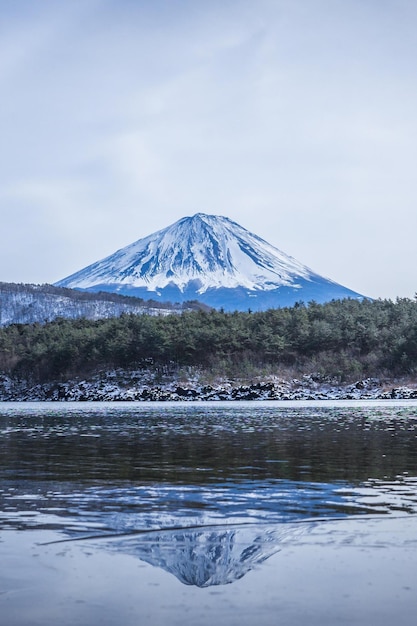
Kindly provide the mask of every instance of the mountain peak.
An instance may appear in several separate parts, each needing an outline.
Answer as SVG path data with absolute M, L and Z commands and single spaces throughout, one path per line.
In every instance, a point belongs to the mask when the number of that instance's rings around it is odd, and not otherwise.
M 359 297 L 356 293 L 319 276 L 310 269 L 227 217 L 197 213 L 190 217 L 184 217 L 168 227 L 135 242 L 109 256 L 58 282 L 56 285 L 91 291 L 112 291 L 141 297 L 170 299 L 181 302 L 185 300 L 198 299 L 212 306 L 221 306 L 226 309 L 267 308 L 271 306 L 283 306 L 298 300 L 311 300 L 324 301 L 339 297 Z

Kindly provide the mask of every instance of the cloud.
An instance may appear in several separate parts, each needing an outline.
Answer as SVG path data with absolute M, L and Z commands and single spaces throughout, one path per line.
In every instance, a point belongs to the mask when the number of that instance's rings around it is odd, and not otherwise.
M 417 90 L 414 79 L 416 5 L 405 0 L 394 3 L 382 1 L 302 0 L 228 0 L 224 2 L 93 0 L 32 3 L 19 0 L 3 14 L 0 42 L 0 73 L 5 95 L 1 102 L 0 130 L 3 148 L 0 157 L 0 195 L 4 237 L 12 242 L 2 252 L 3 280 L 53 281 L 187 214 L 201 211 L 229 216 L 322 273 L 372 296 L 414 293 L 412 233 L 417 221 L 413 200 L 417 190 L 414 176 Z M 351 252 L 356 248 L 370 251 L 365 269 L 363 259 Z M 398 238 L 392 224 L 404 224 Z

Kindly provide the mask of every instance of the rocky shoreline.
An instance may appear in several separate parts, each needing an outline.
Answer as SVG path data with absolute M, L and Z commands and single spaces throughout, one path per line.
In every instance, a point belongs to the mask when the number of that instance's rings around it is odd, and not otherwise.
M 32 385 L 27 381 L 13 379 L 6 376 L 0 376 L 0 401 L 60 401 L 64 402 L 119 401 L 218 401 L 279 400 L 356 400 L 417 399 L 417 385 L 404 384 L 399 381 L 386 381 L 376 378 L 369 378 L 348 384 L 341 384 L 332 379 L 315 374 L 311 374 L 287 380 L 276 377 L 253 381 L 247 384 L 234 380 L 220 380 L 210 384 L 200 382 L 195 377 L 187 380 L 163 377 L 150 370 L 131 372 L 115 370 L 97 374 L 91 378 Z

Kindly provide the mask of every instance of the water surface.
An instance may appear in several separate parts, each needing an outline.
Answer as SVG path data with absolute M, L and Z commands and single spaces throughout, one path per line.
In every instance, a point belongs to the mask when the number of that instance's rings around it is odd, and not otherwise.
M 402 624 L 415 624 L 417 560 L 417 407 L 414 401 L 377 403 L 227 403 L 119 404 L 3 403 L 0 407 L 0 559 L 0 612 L 8 625 L 41 624 L 188 624 L 277 624 L 277 614 L 283 615 L 283 624 L 392 624 L 394 618 Z

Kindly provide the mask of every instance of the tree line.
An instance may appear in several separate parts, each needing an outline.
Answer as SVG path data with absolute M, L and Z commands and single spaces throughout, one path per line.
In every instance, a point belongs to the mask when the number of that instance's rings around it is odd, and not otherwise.
M 84 319 L 72 320 L 61 318 L 46 324 L 16 324 L 0 329 L 0 370 L 5 374 L 38 382 L 65 379 L 107 368 L 131 368 L 167 366 L 196 366 L 214 372 L 232 371 L 238 374 L 244 368 L 291 368 L 296 372 L 315 372 L 345 380 L 369 376 L 390 375 L 411 375 L 417 372 L 417 300 L 404 298 L 395 300 L 360 300 L 349 299 L 321 304 L 312 303 L 260 312 L 187 311 L 179 315 L 159 316 L 124 314 L 119 317 L 94 321 Z

